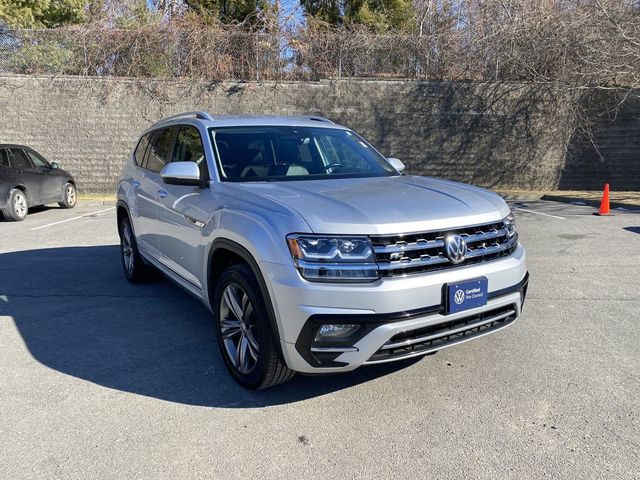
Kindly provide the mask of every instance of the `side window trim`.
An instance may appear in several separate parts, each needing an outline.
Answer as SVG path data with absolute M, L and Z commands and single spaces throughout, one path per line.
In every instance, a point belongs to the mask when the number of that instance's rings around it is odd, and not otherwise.
M 176 146 L 180 128 L 180 124 L 176 126 L 172 126 L 167 128 L 173 131 L 173 135 L 171 145 L 168 154 L 167 163 L 171 163 L 173 160 L 173 158 Z

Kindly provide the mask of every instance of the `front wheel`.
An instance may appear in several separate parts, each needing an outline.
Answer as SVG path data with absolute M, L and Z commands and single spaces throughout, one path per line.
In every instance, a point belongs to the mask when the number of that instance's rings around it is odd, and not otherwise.
M 75 207 L 77 200 L 77 193 L 75 185 L 69 182 L 65 185 L 63 201 L 58 203 L 61 208 L 69 209 Z
M 216 286 L 214 296 L 214 315 L 219 346 L 226 365 L 233 377 L 242 385 L 251 389 L 267 388 L 290 380 L 295 374 L 280 359 L 275 338 L 270 325 L 267 309 L 256 279 L 250 267 L 240 264 L 229 267 L 221 276 Z
M 7 221 L 21 221 L 26 218 L 28 211 L 28 203 L 26 195 L 22 190 L 14 189 L 10 193 L 9 200 L 5 208 L 2 209 L 2 214 Z

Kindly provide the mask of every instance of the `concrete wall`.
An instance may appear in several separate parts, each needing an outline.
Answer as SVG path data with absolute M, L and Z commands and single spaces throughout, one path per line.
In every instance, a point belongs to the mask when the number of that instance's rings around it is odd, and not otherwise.
M 47 78 L 0 76 L 0 141 L 28 144 L 75 174 L 83 192 L 113 192 L 121 168 L 139 133 L 159 118 L 182 111 L 203 109 L 218 114 L 267 114 L 300 115 L 322 114 L 363 134 L 384 154 L 402 159 L 408 166 L 410 172 L 459 180 L 496 188 L 531 189 L 553 189 L 563 184 L 562 175 L 567 172 L 566 153 L 574 121 L 562 107 L 562 97 L 525 85 L 440 82 L 353 81 L 274 83 L 210 83 L 150 81 L 125 79 Z M 579 187 L 590 174 L 570 166 L 571 187 Z M 616 171 L 624 169 L 626 157 L 621 154 L 611 168 Z
M 564 166 L 561 173 L 559 184 L 560 189 L 587 189 L 600 190 L 606 180 L 615 190 L 640 190 L 640 96 L 637 91 L 627 95 L 623 93 L 612 93 L 604 91 L 596 93 L 588 99 L 588 104 L 584 106 L 586 110 L 586 115 L 593 122 L 588 128 L 589 132 L 578 132 L 571 138 Z

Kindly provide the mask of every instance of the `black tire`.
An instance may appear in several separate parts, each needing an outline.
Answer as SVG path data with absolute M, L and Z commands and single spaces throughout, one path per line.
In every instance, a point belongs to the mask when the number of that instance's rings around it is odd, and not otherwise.
M 137 244 L 129 218 L 125 217 L 119 224 L 120 245 L 120 258 L 124 273 L 127 280 L 134 284 L 146 282 L 153 277 L 153 267 L 145 263 L 141 256 L 137 247 Z
M 64 188 L 63 195 L 63 201 L 58 203 L 60 207 L 66 209 L 70 209 L 75 207 L 77 202 L 77 191 L 75 186 L 72 182 L 67 182 Z
M 18 189 L 13 189 L 10 193 L 9 200 L 6 206 L 2 210 L 3 217 L 8 221 L 21 221 L 25 219 L 28 213 L 28 200 L 25 192 Z
M 280 358 L 277 341 L 272 331 L 268 312 L 257 281 L 251 269 L 246 264 L 238 264 L 230 267 L 223 273 L 215 286 L 213 308 L 216 331 L 221 354 L 228 369 L 237 382 L 248 389 L 264 389 L 283 383 L 293 378 L 295 372 L 289 369 Z M 242 311 L 242 318 L 240 322 L 229 305 L 228 298 L 236 292 L 236 311 Z M 236 340 L 238 347 L 244 342 L 244 356 L 237 353 L 242 349 L 234 348 Z M 237 366 L 242 357 L 242 367 Z

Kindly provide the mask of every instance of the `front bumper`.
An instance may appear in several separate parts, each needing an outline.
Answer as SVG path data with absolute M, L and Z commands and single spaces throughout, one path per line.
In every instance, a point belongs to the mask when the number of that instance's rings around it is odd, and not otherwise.
M 387 362 L 424 354 L 467 341 L 504 328 L 515 321 L 520 314 L 525 295 L 528 278 L 524 249 L 519 245 L 513 255 L 503 259 L 441 272 L 388 279 L 366 284 L 322 284 L 303 280 L 294 267 L 268 263 L 261 263 L 275 312 L 284 359 L 289 367 L 299 372 L 310 373 L 349 371 L 363 364 Z M 488 277 L 489 299 L 485 306 L 453 314 L 446 315 L 442 306 L 442 290 L 445 283 L 459 282 L 482 276 Z M 312 342 L 318 327 L 325 323 L 353 323 L 361 326 L 354 338 L 347 338 L 344 343 L 328 349 L 313 348 Z

